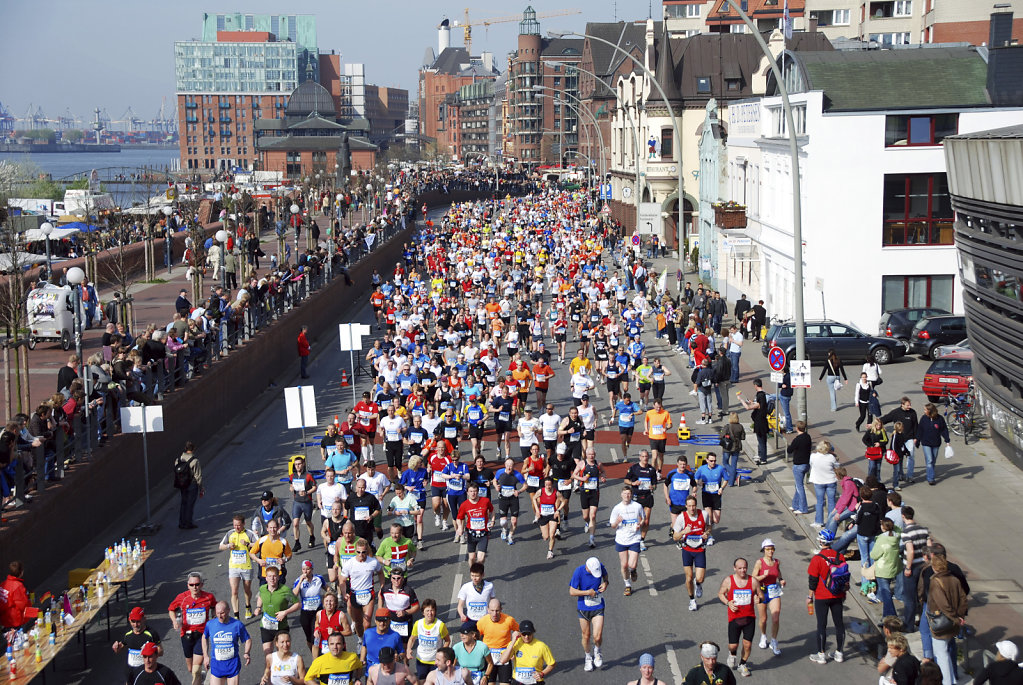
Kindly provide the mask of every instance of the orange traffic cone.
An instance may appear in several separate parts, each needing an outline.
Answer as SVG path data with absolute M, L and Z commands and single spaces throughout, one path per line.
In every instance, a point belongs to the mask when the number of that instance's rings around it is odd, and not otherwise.
M 338 415 L 335 415 L 334 420 L 334 425 L 336 429 L 340 430 L 340 425 Z
M 341 378 L 340 387 L 348 387 L 349 383 L 347 371 L 343 369 Z
M 681 415 L 679 428 L 678 429 L 678 436 L 679 440 L 688 440 L 691 438 L 691 434 L 686 422 L 685 414 L 683 412 Z

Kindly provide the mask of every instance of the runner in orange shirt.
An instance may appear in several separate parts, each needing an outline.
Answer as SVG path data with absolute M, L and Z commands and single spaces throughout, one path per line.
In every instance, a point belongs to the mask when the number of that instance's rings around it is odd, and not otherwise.
M 514 404 L 514 409 L 517 415 L 523 415 L 528 399 L 528 394 L 532 378 L 532 374 L 527 364 L 519 364 L 512 373 L 512 377 L 515 381 L 517 385 L 517 392 Z
M 537 405 L 537 412 L 541 411 L 546 404 L 546 398 L 549 387 L 550 380 L 556 375 L 554 369 L 545 361 L 544 357 L 540 356 L 538 361 L 533 365 L 532 370 L 534 386 L 536 391 Z
M 378 285 L 370 297 L 371 303 L 377 322 L 377 329 L 380 330 L 384 312 L 383 308 L 386 298 Z
M 666 447 L 667 434 L 673 426 L 670 413 L 663 409 L 663 403 L 659 400 L 655 400 L 653 409 L 646 412 L 644 423 L 644 435 L 648 435 L 655 469 L 660 472 Z

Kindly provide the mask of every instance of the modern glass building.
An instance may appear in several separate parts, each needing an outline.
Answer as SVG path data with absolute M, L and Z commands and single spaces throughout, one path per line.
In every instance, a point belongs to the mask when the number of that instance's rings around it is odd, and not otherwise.
M 958 250 L 969 338 L 974 352 L 973 374 L 980 405 L 993 434 L 1010 459 L 1023 460 L 1023 357 L 1020 353 L 1020 342 L 1023 338 L 1023 125 L 947 137 L 944 142 L 952 204 L 956 214 L 955 241 Z

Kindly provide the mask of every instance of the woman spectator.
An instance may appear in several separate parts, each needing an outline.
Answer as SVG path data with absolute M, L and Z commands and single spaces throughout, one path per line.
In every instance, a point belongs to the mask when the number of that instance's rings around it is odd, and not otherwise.
M 861 371 L 867 375 L 867 379 L 872 387 L 878 386 L 883 383 L 881 368 L 873 358 L 872 356 L 868 355 L 865 360 L 864 364 L 862 366 Z
M 854 402 L 860 415 L 855 423 L 856 432 L 860 430 L 868 415 L 870 398 L 872 387 L 868 381 L 866 373 L 861 373 L 860 378 L 854 389 Z
M 809 463 L 811 458 L 812 442 L 806 431 L 806 421 L 797 421 L 795 425 L 796 436 L 785 449 L 792 459 L 792 470 L 795 486 L 795 491 L 790 508 L 795 514 L 807 514 L 808 508 L 804 483 L 810 468 Z
M 914 436 L 907 433 L 902 421 L 896 421 L 893 425 L 893 431 L 891 436 L 890 451 L 885 453 L 885 460 L 891 463 L 890 459 L 897 459 L 892 465 L 893 470 L 892 483 L 892 489 L 898 491 L 902 490 L 900 483 L 904 478 L 903 460 L 907 458 L 909 453 L 907 443 L 915 439 Z
M 932 638 L 935 661 L 942 672 L 942 685 L 951 685 L 956 682 L 954 657 L 955 653 L 955 638 L 965 621 L 968 611 L 967 598 L 960 582 L 949 570 L 946 556 L 939 554 L 931 554 L 931 567 L 933 574 L 928 584 L 920 583 L 919 591 L 921 600 L 926 601 L 927 609 L 925 618 L 928 622 Z
M 892 589 L 894 581 L 902 570 L 901 556 L 899 552 L 899 542 L 901 534 L 895 530 L 895 523 L 886 517 L 881 523 L 881 533 L 877 537 L 870 555 L 873 565 L 878 597 L 882 604 L 883 617 L 896 616 L 896 611 L 892 596 Z
M 51 407 L 44 403 L 37 406 L 29 421 L 29 432 L 42 440 L 44 448 L 44 476 L 47 481 L 59 480 L 55 467 L 55 458 L 56 454 L 54 425 L 51 419 Z
M 862 438 L 862 442 L 866 448 L 865 456 L 868 462 L 868 476 L 872 475 L 880 481 L 881 475 L 881 463 L 889 442 L 889 438 L 879 418 L 874 418 Z
M 887 652 L 878 665 L 878 672 L 881 676 L 880 685 L 919 685 L 919 678 L 921 665 L 919 660 L 910 653 L 908 642 L 904 634 L 897 632 L 887 636 Z
M 834 508 L 830 513 L 825 527 L 833 533 L 837 533 L 839 524 L 843 521 L 852 518 L 855 512 L 859 497 L 859 488 L 857 484 L 848 474 L 844 467 L 835 467 L 834 476 L 840 485 L 841 491 Z
M 822 369 L 819 379 L 826 379 L 826 384 L 828 389 L 832 413 L 837 411 L 837 393 L 839 389 L 848 383 L 844 367 L 833 348 L 828 350 L 826 363 Z
M 873 564 L 870 554 L 874 545 L 876 537 L 880 534 L 883 515 L 882 507 L 871 499 L 875 491 L 868 485 L 862 485 L 859 491 L 860 501 L 853 519 L 856 530 L 856 537 L 862 569 L 872 568 Z M 870 579 L 865 572 L 861 580 L 861 593 L 876 602 L 876 597 L 870 589 Z M 841 551 L 841 547 L 835 548 Z
M 938 413 L 936 406 L 932 403 L 927 403 L 925 407 L 924 414 L 919 421 L 916 438 L 924 451 L 928 485 L 935 486 L 935 467 L 937 456 L 942 440 L 947 444 L 951 443 L 945 419 Z
M 815 450 L 810 456 L 809 464 L 810 468 L 809 482 L 814 486 L 816 501 L 816 511 L 814 527 L 818 529 L 824 527 L 825 514 L 828 510 L 828 502 L 835 504 L 838 464 L 829 443 L 821 440 L 817 445 Z

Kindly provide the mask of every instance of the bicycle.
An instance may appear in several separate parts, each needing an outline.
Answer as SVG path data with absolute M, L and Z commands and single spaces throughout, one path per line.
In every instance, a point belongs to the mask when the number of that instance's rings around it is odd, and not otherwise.
M 968 439 L 975 429 L 975 422 L 974 418 L 976 406 L 972 382 L 967 393 L 953 394 L 946 392 L 945 397 L 946 410 L 944 416 L 949 429 L 955 434 Z

